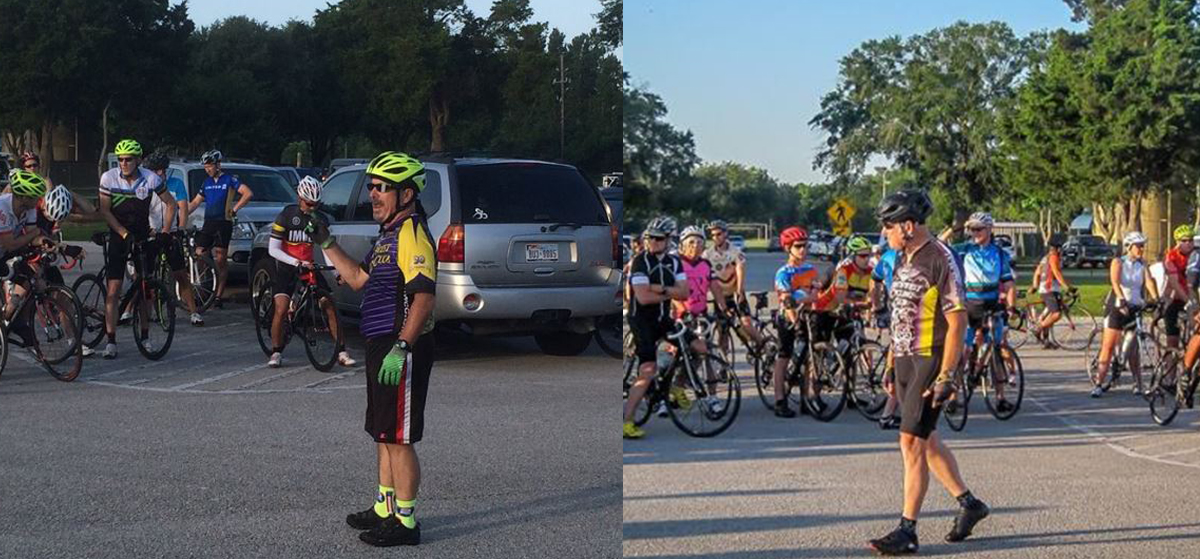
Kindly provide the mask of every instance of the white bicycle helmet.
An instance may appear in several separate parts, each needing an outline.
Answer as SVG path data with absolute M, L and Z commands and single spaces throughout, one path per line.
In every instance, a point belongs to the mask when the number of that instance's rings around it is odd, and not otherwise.
M 1145 244 L 1147 241 L 1146 237 L 1139 231 L 1133 231 L 1126 234 L 1123 240 L 1123 245 L 1127 247 L 1127 246 L 1135 244 Z
M 985 227 L 993 227 L 994 223 L 993 217 L 988 212 L 975 212 L 968 218 L 965 224 L 968 227 L 974 226 Z
M 208 151 L 201 155 L 201 160 L 202 164 L 217 163 L 223 160 L 223 154 L 218 150 L 214 149 Z
M 319 180 L 307 174 L 299 183 L 297 187 L 297 193 L 299 198 L 312 202 L 319 202 L 322 191 L 322 185 Z
M 685 227 L 680 236 L 681 241 L 686 241 L 690 237 L 698 237 L 702 243 L 705 239 L 705 236 L 702 230 L 695 226 L 689 226 Z
M 73 198 L 68 188 L 64 185 L 58 185 L 44 196 L 44 205 L 43 209 L 47 218 L 54 222 L 60 221 L 66 218 L 72 210 L 73 204 Z

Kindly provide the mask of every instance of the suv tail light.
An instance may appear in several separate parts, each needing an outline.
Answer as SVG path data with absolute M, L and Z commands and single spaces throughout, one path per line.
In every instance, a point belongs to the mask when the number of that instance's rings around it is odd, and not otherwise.
M 464 256 L 465 238 L 463 225 L 459 224 L 453 224 L 448 226 L 440 238 L 438 243 L 437 256 L 439 262 L 450 263 L 464 263 Z
M 621 261 L 621 255 L 620 232 L 615 224 L 611 224 L 610 226 L 612 246 L 612 258 L 615 265 Z

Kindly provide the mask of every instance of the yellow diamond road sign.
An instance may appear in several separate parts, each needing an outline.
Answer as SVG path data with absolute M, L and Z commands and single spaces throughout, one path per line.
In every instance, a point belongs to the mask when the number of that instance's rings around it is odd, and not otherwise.
M 841 226 L 844 228 L 848 226 L 856 211 L 854 207 L 844 198 L 838 198 L 830 207 L 827 211 L 827 214 L 835 226 Z

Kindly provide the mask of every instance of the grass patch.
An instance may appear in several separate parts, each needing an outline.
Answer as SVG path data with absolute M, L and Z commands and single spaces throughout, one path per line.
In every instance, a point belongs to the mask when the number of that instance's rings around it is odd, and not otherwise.
M 768 239 L 762 238 L 764 239 L 745 239 L 745 250 L 751 250 L 764 251 L 768 249 Z
M 1110 287 L 1106 276 L 1098 274 L 1093 275 L 1073 274 L 1067 274 L 1067 281 L 1073 286 L 1078 288 L 1080 297 L 1077 307 L 1082 307 L 1090 312 L 1099 319 L 1103 318 L 1104 306 L 1103 301 L 1110 291 Z M 1029 286 L 1027 276 L 1017 283 L 1020 290 L 1027 290 Z M 1026 295 L 1028 301 L 1030 296 Z
M 107 224 L 103 221 L 95 221 L 85 222 L 69 220 L 62 224 L 61 230 L 65 241 L 84 242 L 89 242 L 93 234 L 98 231 L 105 231 L 108 229 Z

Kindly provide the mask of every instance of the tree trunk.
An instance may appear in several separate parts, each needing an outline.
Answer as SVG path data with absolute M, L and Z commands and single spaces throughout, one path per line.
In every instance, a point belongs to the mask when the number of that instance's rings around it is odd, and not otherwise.
M 53 133 L 54 123 L 50 122 L 43 122 L 40 141 L 38 144 L 37 154 L 39 155 L 42 175 L 48 174 L 50 167 L 54 160 L 53 147 Z
M 106 161 L 108 136 L 107 131 L 107 117 L 109 109 L 111 105 L 111 99 L 106 102 L 102 114 L 102 120 L 101 124 L 102 132 L 102 143 L 100 149 L 98 164 L 98 179 L 107 169 Z
M 448 101 L 439 89 L 431 96 L 430 103 L 429 115 L 431 127 L 431 145 L 430 150 L 433 152 L 439 152 L 446 151 L 446 128 L 449 120 L 450 112 Z

